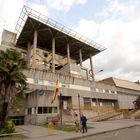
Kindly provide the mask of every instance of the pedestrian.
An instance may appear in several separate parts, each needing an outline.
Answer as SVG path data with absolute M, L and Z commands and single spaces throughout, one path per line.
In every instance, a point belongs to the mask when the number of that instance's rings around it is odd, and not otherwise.
M 75 116 L 74 120 L 75 126 L 75 130 L 77 133 L 80 129 L 80 122 L 77 114 L 75 114 L 74 118 Z
M 86 133 L 85 132 L 87 133 L 87 119 L 85 115 L 84 117 L 83 113 L 81 117 L 82 129 L 82 133 Z

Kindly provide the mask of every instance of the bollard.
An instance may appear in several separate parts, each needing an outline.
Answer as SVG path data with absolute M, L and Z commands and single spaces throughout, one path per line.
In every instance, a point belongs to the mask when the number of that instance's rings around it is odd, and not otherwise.
M 52 122 L 49 122 L 48 125 L 48 135 L 52 135 L 53 134 L 54 126 Z

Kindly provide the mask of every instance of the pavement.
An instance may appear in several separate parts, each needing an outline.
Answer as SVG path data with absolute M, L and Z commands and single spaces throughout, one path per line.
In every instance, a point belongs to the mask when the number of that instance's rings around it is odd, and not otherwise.
M 61 131 L 50 129 L 45 128 L 40 126 L 32 125 L 25 125 L 17 126 L 17 128 L 16 128 L 18 132 L 25 133 L 23 134 L 29 138 L 24 139 L 27 140 L 55 140 L 53 139 L 62 140 L 70 140 L 79 139 L 84 137 L 96 135 L 104 133 L 113 131 L 127 128 L 132 127 L 139 125 L 140 125 L 140 121 L 136 121 L 128 119 L 127 120 L 122 119 L 124 120 L 114 120 L 110 121 L 94 122 L 88 122 L 88 125 L 93 127 L 95 128 L 89 129 L 88 128 L 88 132 L 83 134 L 81 132 L 75 133 L 77 132 L 67 132 Z

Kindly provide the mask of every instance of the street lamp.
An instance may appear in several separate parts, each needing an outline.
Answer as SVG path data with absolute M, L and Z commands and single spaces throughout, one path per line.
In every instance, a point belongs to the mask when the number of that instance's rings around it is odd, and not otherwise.
M 98 97 L 96 97 L 97 110 L 98 115 L 98 119 L 100 119 L 99 106 L 99 104 Z M 95 76 L 96 75 L 101 72 L 105 70 L 103 69 L 102 69 L 98 71 L 94 74 L 94 78 Z
M 103 69 L 102 69 L 98 71 L 94 74 L 94 76 L 99 73 L 105 70 Z
M 90 80 L 93 80 L 96 74 L 97 75 L 99 73 L 104 71 L 104 69 L 102 69 L 98 71 L 92 75 L 92 72 L 93 71 L 89 70 L 89 76 Z
M 80 125 L 81 123 L 81 112 L 80 99 L 80 94 L 78 94 L 78 99 L 79 109 L 79 113 Z

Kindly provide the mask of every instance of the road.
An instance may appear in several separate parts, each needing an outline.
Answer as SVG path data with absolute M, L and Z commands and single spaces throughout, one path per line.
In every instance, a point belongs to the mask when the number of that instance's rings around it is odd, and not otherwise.
M 102 134 L 98 135 L 96 135 L 88 137 L 82 139 L 81 137 L 80 140 L 139 140 L 140 138 L 140 126 L 135 126 L 137 127 L 133 127 L 119 130 L 115 131 Z

